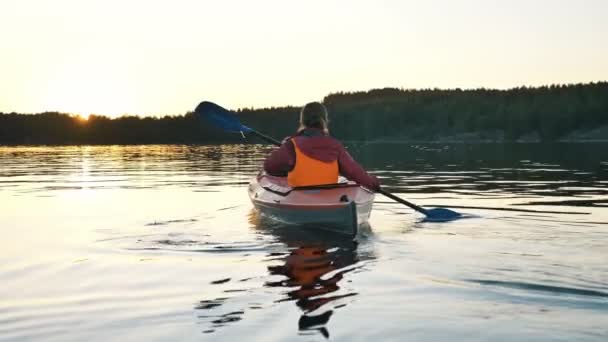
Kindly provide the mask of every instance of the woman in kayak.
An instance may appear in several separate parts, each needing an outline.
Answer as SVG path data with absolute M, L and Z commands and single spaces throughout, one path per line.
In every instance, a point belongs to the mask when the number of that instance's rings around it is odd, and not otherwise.
M 268 174 L 276 176 L 287 176 L 289 185 L 293 187 L 308 186 L 337 183 L 339 174 L 371 190 L 376 191 L 380 189 L 380 184 L 376 177 L 368 174 L 350 155 L 339 141 L 329 135 L 327 110 L 324 105 L 318 102 L 311 102 L 304 106 L 300 114 L 300 126 L 296 134 L 285 139 L 280 147 L 272 152 L 266 159 L 264 163 L 264 169 Z

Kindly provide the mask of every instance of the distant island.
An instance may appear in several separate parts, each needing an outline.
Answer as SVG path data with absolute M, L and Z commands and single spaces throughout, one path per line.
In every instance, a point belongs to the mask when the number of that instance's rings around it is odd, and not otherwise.
M 330 112 L 330 128 L 333 135 L 345 141 L 398 142 L 406 141 L 427 142 L 542 142 L 565 141 L 608 141 L 608 82 L 516 88 L 506 90 L 484 89 L 421 89 L 417 90 L 388 88 L 357 92 L 341 92 L 328 95 L 323 100 Z M 29 144 L 215 144 L 244 142 L 239 134 L 229 134 L 203 123 L 191 112 L 176 116 L 154 117 L 126 116 L 113 119 L 99 115 L 90 115 L 87 120 L 66 113 L 47 112 L 36 114 L 0 113 L 0 145 Z M 280 108 L 240 109 L 236 112 L 244 123 L 274 137 L 281 138 L 293 133 L 297 125 L 299 107 L 281 107 Z M 249 143 L 260 143 L 254 137 L 245 141 Z

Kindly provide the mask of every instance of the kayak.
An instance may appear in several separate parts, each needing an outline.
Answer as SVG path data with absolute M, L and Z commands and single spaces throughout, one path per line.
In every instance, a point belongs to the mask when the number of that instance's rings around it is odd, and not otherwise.
M 351 181 L 344 180 L 335 184 L 301 187 L 290 187 L 287 183 L 287 177 L 277 177 L 259 173 L 249 184 L 248 193 L 253 204 L 261 215 L 283 223 L 333 231 L 353 236 L 357 234 L 359 225 L 366 223 L 370 217 L 374 197 L 374 193 Z

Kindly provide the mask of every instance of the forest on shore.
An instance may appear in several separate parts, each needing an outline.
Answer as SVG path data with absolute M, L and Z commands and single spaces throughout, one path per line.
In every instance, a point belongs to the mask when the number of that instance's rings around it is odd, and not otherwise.
M 515 88 L 506 90 L 486 89 L 422 89 L 418 90 L 388 88 L 357 92 L 341 92 L 328 95 L 322 100 L 330 112 L 330 128 L 332 135 L 342 140 L 353 141 L 416 141 L 420 142 L 479 141 L 505 142 L 512 141 L 608 140 L 608 82 Z M 52 112 L 34 114 L 0 113 L 0 144 L 211 144 L 244 142 L 239 134 L 226 133 L 202 121 L 192 112 L 181 115 L 160 117 L 126 116 L 112 119 L 101 115 L 90 115 L 87 120 L 71 114 Z M 235 111 L 243 123 L 268 135 L 280 139 L 296 131 L 299 112 L 298 106 L 256 109 L 240 109 Z M 245 142 L 260 143 L 253 136 Z

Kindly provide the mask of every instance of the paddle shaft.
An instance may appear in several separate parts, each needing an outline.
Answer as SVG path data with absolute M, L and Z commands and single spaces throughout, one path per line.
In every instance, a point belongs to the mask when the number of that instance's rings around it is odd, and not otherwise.
M 273 138 L 263 134 L 257 131 L 252 129 L 250 133 L 251 133 L 264 140 L 277 146 L 281 146 L 281 142 Z
M 382 189 L 378 189 L 377 192 L 382 194 L 387 197 L 405 205 L 423 214 L 427 215 L 427 210 L 421 207 L 407 201 L 397 196 Z

